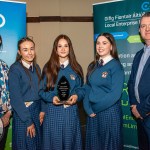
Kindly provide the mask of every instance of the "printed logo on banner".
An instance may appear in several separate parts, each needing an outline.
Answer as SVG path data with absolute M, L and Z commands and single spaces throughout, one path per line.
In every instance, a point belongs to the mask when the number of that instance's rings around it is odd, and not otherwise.
M 142 10 L 146 11 L 150 10 L 150 2 L 146 2 L 148 1 L 144 2 L 143 2 L 141 6 Z
M 5 18 L 1 13 L 0 16 L 0 28 L 4 26 L 6 21 L 5 22 Z

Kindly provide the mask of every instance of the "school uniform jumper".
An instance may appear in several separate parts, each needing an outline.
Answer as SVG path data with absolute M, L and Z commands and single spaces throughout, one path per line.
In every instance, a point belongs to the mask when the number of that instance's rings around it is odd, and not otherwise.
M 84 100 L 84 108 L 87 114 L 89 115 L 93 113 L 97 114 L 96 115 L 95 117 L 87 117 L 86 136 L 86 145 L 85 149 L 88 150 L 121 150 L 123 149 L 122 136 L 122 117 L 121 104 L 120 99 L 123 87 L 124 77 L 124 72 L 122 67 L 118 61 L 114 59 L 112 59 L 107 63 L 103 66 L 99 67 L 97 63 L 96 65 L 93 72 L 89 75 L 88 80 L 89 83 L 85 85 L 86 93 Z
M 70 106 L 65 108 L 64 105 L 55 106 L 52 102 L 54 96 L 57 96 L 57 86 L 58 82 L 62 76 L 65 76 L 69 82 L 70 86 L 70 96 L 76 94 L 76 89 L 78 89 L 82 84 L 81 78 L 73 71 L 70 65 L 67 65 L 64 69 L 60 68 L 57 81 L 56 82 L 55 87 L 53 91 L 51 90 L 47 92 L 44 91 L 45 87 L 42 84 L 46 85 L 46 77 L 42 83 L 41 81 L 41 91 L 40 89 L 39 94 L 45 101 L 49 102 L 47 104 L 47 108 L 43 124 L 43 139 L 42 150 L 81 150 L 82 148 L 81 129 L 80 125 L 78 109 L 77 104 Z M 78 95 L 78 100 L 80 100 L 80 95 Z
M 38 94 L 39 87 L 38 82 L 38 77 L 36 73 L 36 69 L 34 67 L 33 70 L 34 71 L 28 70 L 28 74 L 23 67 L 20 62 L 16 62 L 10 67 L 9 74 L 9 82 L 10 98 L 10 102 L 13 109 L 13 113 L 12 132 L 12 149 L 15 150 L 41 150 L 41 135 L 39 118 L 39 114 L 41 110 L 44 106 L 44 103 L 40 98 Z M 30 138 L 29 134 L 27 137 L 27 127 L 31 125 L 33 123 L 34 123 L 36 131 L 36 133 L 35 137 L 31 138 Z M 28 107 L 25 106 L 25 102 L 29 102 L 32 101 L 34 102 Z M 31 81 L 30 79 L 31 76 Z M 41 105 L 42 102 L 42 107 Z

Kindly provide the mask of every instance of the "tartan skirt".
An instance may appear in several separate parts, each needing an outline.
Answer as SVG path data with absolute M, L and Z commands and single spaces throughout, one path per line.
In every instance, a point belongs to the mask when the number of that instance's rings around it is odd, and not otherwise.
M 86 136 L 86 141 L 85 150 L 121 150 L 123 149 L 122 134 L 122 113 L 120 101 L 118 102 L 109 108 L 101 112 L 97 113 L 95 117 L 91 118 L 92 117 L 87 117 Z
M 21 120 L 20 119 L 16 112 L 15 111 L 13 115 L 12 126 L 12 150 L 41 150 L 41 129 L 39 120 L 40 106 L 40 102 L 35 102 L 30 106 L 28 108 L 32 118 L 33 124 L 34 122 L 36 132 L 36 136 L 32 138 L 29 137 L 31 136 L 27 136 L 27 125 Z
M 66 108 L 65 109 L 63 105 L 59 106 L 56 106 L 51 103 L 48 103 L 48 105 L 44 120 L 43 125 L 43 134 L 42 149 L 40 150 L 82 150 L 82 149 L 81 128 L 79 118 L 78 108 L 77 105 L 70 106 Z

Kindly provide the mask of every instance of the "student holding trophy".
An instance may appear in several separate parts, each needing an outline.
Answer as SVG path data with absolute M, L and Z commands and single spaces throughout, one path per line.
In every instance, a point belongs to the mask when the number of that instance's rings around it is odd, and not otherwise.
M 78 63 L 76 59 L 71 41 L 68 36 L 64 35 L 59 35 L 55 40 L 53 46 L 52 52 L 50 58 L 46 64 L 43 70 L 41 85 L 40 89 L 39 94 L 47 103 L 47 109 L 45 113 L 45 117 L 43 123 L 43 137 L 42 150 L 56 149 L 57 150 L 82 150 L 82 143 L 80 126 L 78 108 L 76 103 L 80 100 L 82 96 L 76 94 L 76 90 L 80 88 L 83 82 L 83 72 L 81 67 Z

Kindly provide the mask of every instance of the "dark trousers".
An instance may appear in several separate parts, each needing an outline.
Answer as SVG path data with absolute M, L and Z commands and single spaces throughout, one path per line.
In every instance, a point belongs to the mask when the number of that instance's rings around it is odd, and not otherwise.
M 150 124 L 149 127 L 146 125 L 144 121 L 140 120 L 138 120 L 137 123 L 138 139 L 139 150 L 150 150 Z
M 5 145 L 7 137 L 7 136 L 9 125 L 8 126 L 4 128 L 4 133 L 2 138 L 0 142 L 0 150 L 4 150 L 5 149 Z

